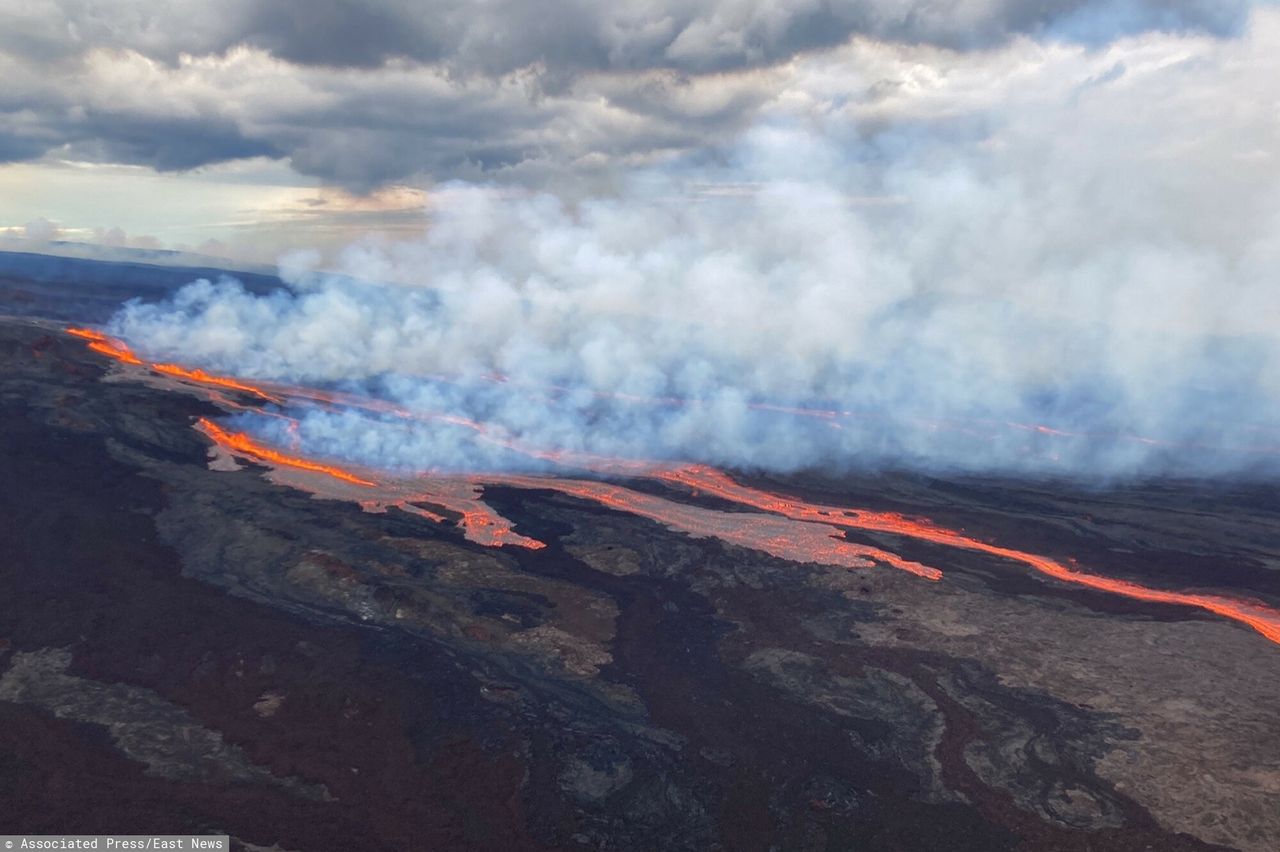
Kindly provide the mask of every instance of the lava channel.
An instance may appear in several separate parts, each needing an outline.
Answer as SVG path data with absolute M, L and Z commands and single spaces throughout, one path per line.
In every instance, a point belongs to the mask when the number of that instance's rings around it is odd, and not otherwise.
M 887 533 L 957 548 L 980 552 L 1022 563 L 1053 579 L 1145 602 L 1198 608 L 1247 625 L 1271 641 L 1280 644 L 1280 611 L 1265 605 L 1219 595 L 1157 589 L 1129 581 L 1082 572 L 1054 559 L 981 541 L 925 520 L 913 519 L 899 514 L 811 504 L 739 484 L 721 471 L 706 466 L 694 465 L 658 473 L 660 479 L 733 502 L 801 520 L 822 522 L 864 531 Z

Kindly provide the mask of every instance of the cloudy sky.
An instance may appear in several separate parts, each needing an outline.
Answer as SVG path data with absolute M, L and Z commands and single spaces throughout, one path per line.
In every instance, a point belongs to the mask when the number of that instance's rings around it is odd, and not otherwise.
M 225 0 L 0 0 L 0 234 L 8 243 L 64 239 L 114 245 L 179 247 L 263 262 L 303 246 L 329 252 L 366 234 L 403 238 L 423 229 L 433 188 L 457 180 L 556 193 L 567 199 L 609 194 L 636 172 L 684 176 L 679 193 L 741 192 L 743 143 L 770 128 L 802 128 L 821 137 L 841 169 L 940 150 L 1016 148 L 1031 157 L 1072 157 L 1063 141 L 1082 112 L 1124 131 L 1124 117 L 1169 110 L 1154 126 L 1181 137 L 1128 140 L 1162 156 L 1211 154 L 1223 180 L 1247 182 L 1257 169 L 1274 169 L 1275 63 L 1258 44 L 1277 35 L 1273 8 L 1237 0 L 650 0 L 610 3 L 569 0 Z M 859 181 L 855 192 L 868 204 L 901 202 L 894 191 Z
M 543 446 L 785 469 L 838 461 L 1113 475 L 1280 468 L 1280 64 L 1280 6 L 1259 0 L 641 0 L 616 4 L 567 0 L 305 0 L 143 3 L 132 0 L 0 0 L 0 244 L 39 248 L 57 240 L 188 249 L 247 262 L 279 262 L 292 290 L 257 298 L 228 283 L 194 283 L 163 304 L 128 307 L 111 328 L 157 360 L 180 359 L 232 374 L 287 380 L 358 383 L 410 404 L 466 414 Z M 324 419 L 311 424 L 319 450 L 394 465 L 485 463 L 435 431 L 408 445 L 401 432 Z M 847 408 L 848 423 L 796 426 L 775 408 L 816 404 Z M 516 392 L 494 394 L 494 373 L 522 388 L 561 388 L 565 405 L 542 410 Z M 680 408 L 632 404 L 673 397 L 695 401 Z M 440 375 L 458 378 L 462 392 L 431 384 Z M 940 436 L 937 423 L 980 424 Z M 1047 442 L 1042 424 L 1076 437 Z

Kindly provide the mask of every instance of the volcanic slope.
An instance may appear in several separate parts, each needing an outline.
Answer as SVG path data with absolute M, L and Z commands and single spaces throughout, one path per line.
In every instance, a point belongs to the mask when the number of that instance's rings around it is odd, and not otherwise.
M 708 849 L 1277 849 L 1280 840 L 1280 647 L 1244 625 L 1193 609 L 1141 601 L 1050 580 L 1005 557 L 881 531 L 849 531 L 849 540 L 943 572 L 939 581 L 880 564 L 860 568 L 797 562 L 525 482 L 484 486 L 483 501 L 540 547 L 485 547 L 454 527 L 393 506 L 377 513 L 268 480 L 260 463 L 210 471 L 210 439 L 192 426 L 224 413 L 206 400 L 116 375 L 111 361 L 53 326 L 15 320 L 0 327 L 0 418 L 4 421 L 0 700 L 0 827 L 7 831 L 227 831 L 244 843 L 289 849 L 522 848 Z M 987 481 L 943 482 L 906 475 L 752 483 L 803 499 L 924 517 L 978 539 L 1089 566 L 1100 574 L 1171 589 L 1207 589 L 1276 606 L 1280 497 L 1272 487 L 1172 482 L 1092 494 L 1063 486 Z M 653 495 L 718 512 L 727 507 L 649 482 Z

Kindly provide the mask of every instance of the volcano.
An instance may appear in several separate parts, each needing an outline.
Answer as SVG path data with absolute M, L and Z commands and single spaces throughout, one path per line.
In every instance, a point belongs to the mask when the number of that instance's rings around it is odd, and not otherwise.
M 354 393 L 218 374 L 201 365 L 156 361 L 98 327 L 103 312 L 78 318 L 44 307 L 72 303 L 47 280 L 0 324 L 0 411 L 5 435 L 0 667 L 0 789 L 27 832 L 229 833 L 239 848 L 334 850 L 458 849 L 1275 850 L 1280 837 L 1280 492 L 1273 484 L 1227 479 L 1151 479 L 1099 487 L 1066 480 L 927 475 L 908 471 L 776 475 L 539 448 L 455 412 L 408 409 Z M 314 454 L 297 439 L 298 412 L 316 406 L 432 429 L 459 429 L 545 469 L 440 473 L 384 470 Z M 839 423 L 839 412 L 778 410 L 777 414 Z M 109 291 L 76 294 L 97 306 L 129 289 L 117 281 Z

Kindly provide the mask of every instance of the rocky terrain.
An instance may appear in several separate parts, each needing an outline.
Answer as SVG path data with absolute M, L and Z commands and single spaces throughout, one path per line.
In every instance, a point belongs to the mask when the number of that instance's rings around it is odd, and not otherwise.
M 0 554 L 0 829 L 7 832 L 229 832 L 243 848 L 294 850 L 499 849 L 1276 850 L 1280 841 L 1280 646 L 1242 625 L 1198 610 L 1147 603 L 1048 580 L 1007 559 L 884 534 L 850 536 L 944 570 L 938 583 L 882 567 L 857 569 L 792 562 L 547 490 L 489 486 L 484 500 L 546 548 L 491 548 L 395 507 L 378 514 L 269 481 L 257 465 L 211 471 L 209 442 L 192 424 L 218 412 L 209 402 L 114 376 L 110 364 L 49 322 L 13 318 L 0 325 Z M 779 492 L 928 517 L 982 539 L 1087 564 L 1101 573 L 1174 589 L 1207 589 L 1280 606 L 1280 489 L 1261 483 L 1155 482 L 1093 491 L 1072 485 L 881 475 L 761 481 Z

